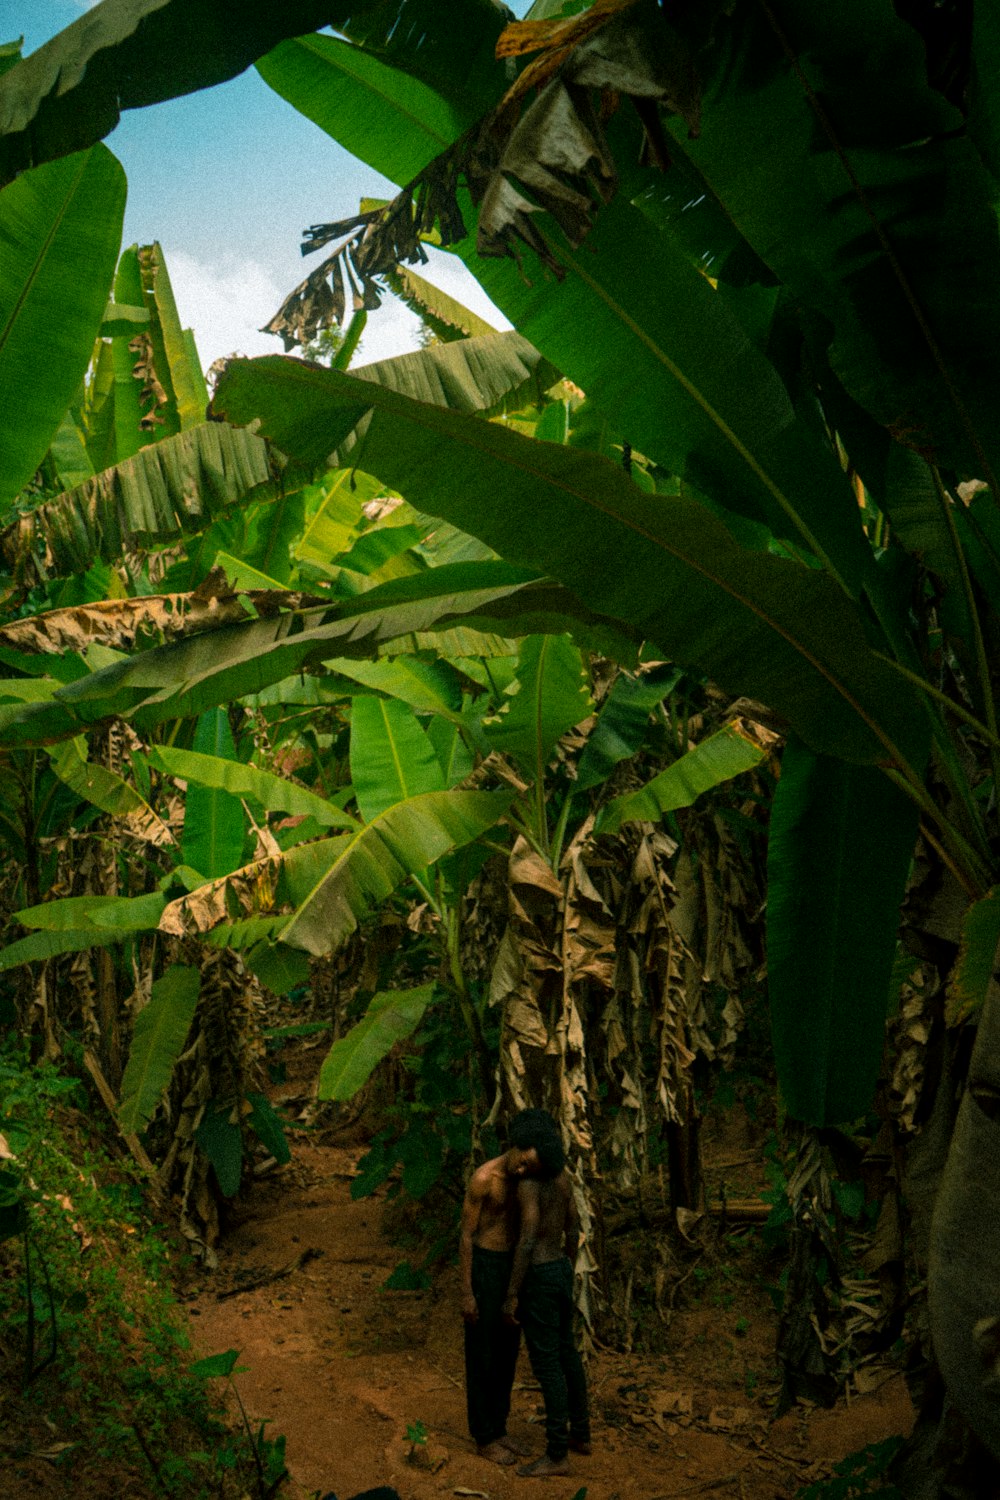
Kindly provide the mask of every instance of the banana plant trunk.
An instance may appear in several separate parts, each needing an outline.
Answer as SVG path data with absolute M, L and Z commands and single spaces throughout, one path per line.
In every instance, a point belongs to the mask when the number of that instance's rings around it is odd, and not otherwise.
M 990 987 L 971 1058 L 969 1072 L 939 1190 L 931 1230 L 928 1289 L 934 1350 L 951 1400 L 996 1459 L 1000 1460 L 1000 1214 L 997 1207 L 1000 1202 L 1000 990 L 994 981 Z

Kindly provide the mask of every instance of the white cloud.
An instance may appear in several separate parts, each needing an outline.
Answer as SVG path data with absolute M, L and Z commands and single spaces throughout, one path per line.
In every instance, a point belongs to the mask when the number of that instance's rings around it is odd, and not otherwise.
M 273 316 L 289 288 L 279 285 L 272 272 L 258 261 L 224 256 L 209 266 L 185 251 L 172 249 L 165 245 L 164 256 L 182 325 L 193 329 L 202 366 L 206 369 L 216 359 L 238 353 L 251 356 L 282 351 L 280 341 L 257 330 Z
M 163 251 L 182 325 L 193 328 L 202 366 L 205 370 L 214 360 L 237 353 L 250 357 L 283 352 L 280 339 L 258 331 L 274 314 L 291 288 L 272 268 L 255 259 L 224 255 L 209 265 L 183 249 L 171 249 L 168 243 Z M 379 310 L 370 314 L 355 363 L 370 363 L 418 348 L 419 320 L 393 296 L 387 296 Z M 421 268 L 420 273 L 498 328 L 510 328 L 510 324 L 492 304 L 464 266 L 453 257 L 435 253 L 429 266 Z

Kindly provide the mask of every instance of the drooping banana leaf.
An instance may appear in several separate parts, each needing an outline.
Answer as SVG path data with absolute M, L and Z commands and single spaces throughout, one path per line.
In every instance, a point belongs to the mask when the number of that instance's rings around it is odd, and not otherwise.
M 614 833 L 627 821 L 658 821 L 666 813 L 692 804 L 707 791 L 755 767 L 764 757 L 767 751 L 732 726 L 727 726 L 702 741 L 638 791 L 612 800 L 600 813 L 595 832 Z
M 676 661 L 697 664 L 726 690 L 751 696 L 784 715 L 815 748 L 863 763 L 891 759 L 916 777 L 927 738 L 919 700 L 871 650 L 860 612 L 824 573 L 777 556 L 744 551 L 716 517 L 692 499 L 643 495 L 616 466 L 597 456 L 531 440 L 491 424 L 409 401 L 393 392 L 375 390 L 367 398 L 359 381 L 275 356 L 230 367 L 216 394 L 215 409 L 232 421 L 257 419 L 282 449 L 310 462 L 357 425 L 361 405 L 371 411 L 357 460 L 406 496 L 412 504 L 481 537 L 504 557 L 547 570 L 603 614 L 626 621 Z
M 206 423 L 138 451 L 134 457 L 101 472 L 56 499 L 46 502 L 14 521 L 0 534 L 0 552 L 13 572 L 36 552 L 47 559 L 46 571 L 57 577 L 84 571 L 97 558 L 114 561 L 127 549 L 155 542 L 168 542 L 239 505 L 267 500 L 306 480 L 304 474 L 296 478 L 284 460 L 255 435 L 217 423 Z
M 882 1056 L 887 997 L 899 923 L 899 911 L 917 835 L 918 808 L 875 768 L 849 765 L 825 756 L 816 756 L 794 739 L 784 750 L 781 774 L 771 814 L 768 859 L 768 970 L 774 1051 L 784 1103 L 792 1116 L 820 1126 L 852 1120 L 869 1108 Z
M 142 729 L 178 717 L 195 716 L 215 705 L 258 693 L 310 664 L 351 653 L 363 658 L 377 653 L 381 644 L 403 643 L 459 621 L 502 634 L 573 631 L 591 648 L 626 659 L 636 651 L 632 633 L 593 613 L 566 590 L 537 581 L 533 571 L 495 562 L 448 566 L 388 584 L 332 608 L 294 609 L 193 634 L 55 688 L 47 702 L 0 703 L 0 743 L 45 743 L 72 736 L 111 714 L 129 719 Z M 230 601 L 202 602 L 213 620 Z M 236 617 L 246 613 L 237 594 L 231 600 Z M 138 607 L 139 617 L 151 600 L 124 601 Z
M 765 522 L 773 532 L 795 539 L 827 561 L 849 592 L 858 589 L 868 563 L 859 521 L 848 505 L 845 479 L 831 446 L 817 447 L 805 421 L 798 419 L 778 371 L 748 337 L 733 301 L 711 285 L 692 260 L 685 240 L 619 195 L 598 213 L 583 250 L 554 238 L 548 247 L 561 280 L 555 285 L 540 269 L 526 277 L 510 259 L 487 259 L 455 227 L 463 222 L 471 232 L 477 220 L 469 199 L 454 188 L 454 164 L 446 155 L 427 167 L 424 178 L 431 200 L 442 203 L 448 242 L 522 334 L 567 376 L 595 396 L 633 446 L 712 493 L 729 507 Z M 269 327 L 289 338 L 313 336 L 300 318 L 331 302 L 319 292 L 324 276 L 322 265 L 290 296 Z M 496 173 L 485 201 L 495 205 L 522 164 L 529 173 L 538 141 L 529 130 L 519 156 Z M 331 134 L 383 171 L 386 165 L 375 138 L 364 146 L 362 125 L 349 135 L 330 118 Z M 386 240 L 385 254 L 376 260 L 366 246 L 367 270 L 392 271 L 403 253 Z M 581 177 L 592 166 L 595 139 L 581 123 Z M 559 180 L 562 117 L 554 119 L 551 182 Z M 649 175 L 649 190 L 663 192 L 658 177 Z M 400 199 L 393 220 L 410 211 Z M 631 152 L 641 145 L 641 134 L 625 148 Z
M 418 400 L 457 411 L 489 415 L 541 402 L 545 392 L 560 379 L 560 372 L 537 352 L 519 333 L 489 333 L 455 342 L 433 344 L 428 348 L 352 369 L 352 374 Z
M 397 1043 L 411 1036 L 434 998 L 435 985 L 431 983 L 410 989 L 379 992 L 371 1000 L 364 1015 L 345 1036 L 335 1042 L 321 1065 L 317 1097 L 326 1100 L 348 1100 L 365 1084 L 375 1068 Z
M 160 920 L 162 930 L 182 935 L 207 934 L 239 913 L 242 918 L 259 916 L 290 902 L 295 911 L 273 928 L 273 940 L 318 956 L 334 950 L 354 929 L 362 916 L 390 893 L 412 872 L 424 868 L 452 849 L 478 837 L 504 814 L 513 794 L 443 791 L 423 794 L 388 808 L 355 834 L 299 846 L 282 855 L 258 861 L 169 904 Z
M 0 506 L 4 507 L 35 474 L 82 382 L 101 324 L 119 248 L 126 192 L 125 175 L 119 163 L 104 146 L 30 172 L 0 192 L 0 259 L 4 265 L 0 289 L 0 410 L 8 415 L 0 426 Z M 22 61 L 0 79 L 0 89 L 25 65 Z
M 105 812 L 123 820 L 133 834 L 157 846 L 173 844 L 175 840 L 169 828 L 134 787 L 103 765 L 85 759 L 85 742 L 75 740 L 50 751 L 50 761 L 57 776 L 79 796 Z
M 408 266 L 400 266 L 395 271 L 387 273 L 386 280 L 391 289 L 431 330 L 441 342 L 496 333 L 496 328 Z
M 137 1133 L 147 1125 L 172 1075 L 174 1067 L 184 1048 L 197 1005 L 200 983 L 199 971 L 193 967 L 174 965 L 152 984 L 150 1000 L 137 1014 L 127 1063 L 122 1081 L 119 1122 L 124 1133 Z
M 154 744 L 145 753 L 150 765 L 170 775 L 198 785 L 225 791 L 235 798 L 246 797 L 254 799 L 268 813 L 281 812 L 291 816 L 309 816 L 322 826 L 334 828 L 354 828 L 357 821 L 330 802 L 296 783 L 274 774 L 229 758 Z

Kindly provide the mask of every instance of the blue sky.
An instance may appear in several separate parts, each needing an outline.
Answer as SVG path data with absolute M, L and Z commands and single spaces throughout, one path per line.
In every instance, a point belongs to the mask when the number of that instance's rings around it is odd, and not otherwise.
M 356 210 L 361 196 L 389 196 L 391 184 L 347 153 L 270 90 L 253 68 L 229 83 L 140 111 L 128 111 L 107 142 L 125 166 L 129 182 L 124 244 L 161 241 L 183 321 L 194 328 L 203 365 L 235 351 L 250 355 L 282 351 L 280 341 L 256 331 L 316 261 L 299 255 L 300 230 L 311 223 L 345 217 Z M 0 0 L 0 42 L 24 36 L 24 52 L 29 54 L 89 8 L 87 0 Z M 414 347 L 418 323 L 404 306 L 389 297 L 380 311 L 370 316 L 359 359 L 378 359 Z M 460 264 L 440 253 L 426 274 L 499 326 L 507 326 Z

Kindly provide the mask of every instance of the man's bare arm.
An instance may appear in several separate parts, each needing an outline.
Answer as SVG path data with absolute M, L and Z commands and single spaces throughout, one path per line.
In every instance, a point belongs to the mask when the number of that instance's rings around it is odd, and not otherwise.
M 531 1264 L 538 1233 L 540 1214 L 539 1192 L 537 1183 L 525 1178 L 518 1184 L 518 1199 L 520 1214 L 520 1229 L 518 1242 L 515 1250 L 507 1297 L 503 1309 L 505 1318 L 516 1322 L 516 1307 L 522 1283 Z
M 473 1323 L 478 1320 L 478 1309 L 473 1292 L 472 1269 L 474 1238 L 479 1226 L 483 1202 L 483 1192 L 474 1175 L 470 1181 L 463 1204 L 461 1219 L 459 1254 L 462 1291 L 462 1317 Z

